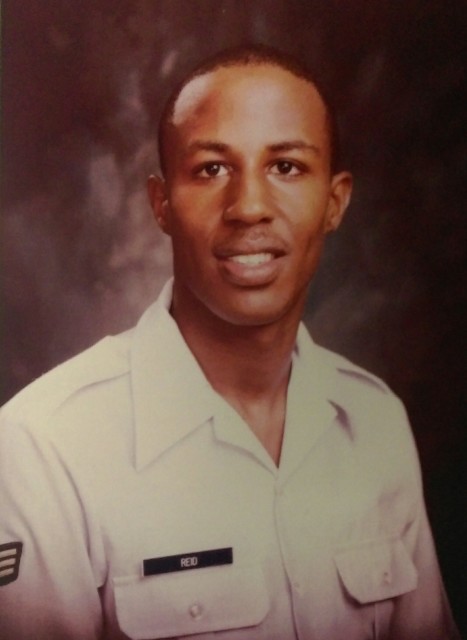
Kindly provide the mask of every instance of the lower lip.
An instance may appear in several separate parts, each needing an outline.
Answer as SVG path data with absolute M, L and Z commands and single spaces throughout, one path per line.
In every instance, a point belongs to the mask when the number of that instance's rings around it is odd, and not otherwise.
M 256 287 L 265 286 L 269 284 L 277 277 L 283 257 L 276 257 L 263 263 L 254 265 L 241 263 L 228 259 L 219 259 L 221 271 L 229 282 L 238 286 L 249 287 Z

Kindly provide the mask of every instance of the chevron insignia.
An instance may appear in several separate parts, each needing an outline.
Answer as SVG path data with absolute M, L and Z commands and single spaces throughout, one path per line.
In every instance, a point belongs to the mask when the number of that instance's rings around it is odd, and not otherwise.
M 23 547 L 23 543 L 19 542 L 13 542 L 0 545 L 0 587 L 8 584 L 14 581 L 18 578 L 20 561 Z

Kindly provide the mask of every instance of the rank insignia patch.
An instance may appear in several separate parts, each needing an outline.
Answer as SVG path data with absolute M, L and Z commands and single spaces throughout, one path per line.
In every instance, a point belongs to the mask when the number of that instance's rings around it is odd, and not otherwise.
M 8 584 L 14 581 L 18 578 L 20 561 L 23 547 L 23 543 L 19 542 L 13 542 L 0 545 L 0 587 Z

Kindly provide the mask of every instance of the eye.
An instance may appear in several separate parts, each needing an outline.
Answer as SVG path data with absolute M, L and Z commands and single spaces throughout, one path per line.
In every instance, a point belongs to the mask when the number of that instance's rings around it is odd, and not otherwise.
M 293 176 L 297 176 L 304 172 L 297 164 L 291 161 L 285 160 L 279 160 L 274 163 L 271 168 L 271 172 L 276 175 Z
M 195 173 L 197 177 L 204 178 L 211 178 L 220 177 L 224 176 L 228 174 L 228 169 L 224 164 L 216 162 L 208 162 L 210 163 L 205 163 L 200 167 L 196 169 Z

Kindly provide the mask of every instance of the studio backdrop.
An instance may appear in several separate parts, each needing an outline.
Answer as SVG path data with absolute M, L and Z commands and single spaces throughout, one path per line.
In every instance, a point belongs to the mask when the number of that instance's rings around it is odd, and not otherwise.
M 170 273 L 169 243 L 156 229 L 146 197 L 146 177 L 159 169 L 156 142 L 157 119 L 162 105 L 174 83 L 204 57 L 228 46 L 257 41 L 285 49 L 319 68 L 339 112 L 344 164 L 354 172 L 355 195 L 343 226 L 329 242 L 307 306 L 306 321 L 316 340 L 381 376 L 406 403 L 420 452 L 428 505 L 446 585 L 459 627 L 467 633 L 466 607 L 467 475 L 466 333 L 467 195 L 466 82 L 467 4 L 459 0 L 101 0 L 4 0 L 2 9 L 3 125 L 1 292 L 2 403 L 43 372 L 108 334 L 130 327 L 155 296 Z

